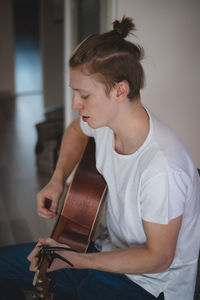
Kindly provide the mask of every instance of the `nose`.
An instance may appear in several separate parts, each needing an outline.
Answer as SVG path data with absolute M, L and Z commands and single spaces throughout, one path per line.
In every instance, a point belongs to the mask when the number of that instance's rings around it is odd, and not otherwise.
M 80 95 L 79 97 L 75 91 L 72 98 L 72 109 L 75 110 L 79 110 L 83 108 L 83 103 L 81 97 L 80 99 Z

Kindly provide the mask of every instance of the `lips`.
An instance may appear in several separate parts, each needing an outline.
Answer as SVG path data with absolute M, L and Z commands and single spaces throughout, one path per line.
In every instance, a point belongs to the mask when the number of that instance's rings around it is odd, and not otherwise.
M 85 122 L 87 122 L 89 118 L 88 116 L 82 116 L 82 120 Z

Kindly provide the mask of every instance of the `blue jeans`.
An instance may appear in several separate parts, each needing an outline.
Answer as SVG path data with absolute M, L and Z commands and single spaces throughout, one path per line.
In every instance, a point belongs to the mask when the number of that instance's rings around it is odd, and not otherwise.
M 157 298 L 152 295 L 138 285 L 133 282 L 124 275 L 87 269 L 82 270 L 74 269 L 64 269 L 54 272 L 55 278 L 55 283 L 54 300 L 68 299 L 87 300 L 108 300 L 112 299 L 119 300 L 156 300 L 154 299 L 164 300 L 164 295 L 162 294 Z M 29 271 L 29 262 L 26 258 L 27 256 L 32 250 L 35 245 L 34 243 L 24 244 L 4 247 L 0 248 L 0 300 L 25 300 L 22 290 L 33 290 L 32 284 L 34 273 Z

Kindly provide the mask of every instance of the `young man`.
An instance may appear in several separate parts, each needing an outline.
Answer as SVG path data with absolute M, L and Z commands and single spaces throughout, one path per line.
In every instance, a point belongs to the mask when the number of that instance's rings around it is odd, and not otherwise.
M 199 213 L 200 203 L 199 178 L 193 162 L 184 146 L 175 134 L 161 122 L 141 103 L 140 90 L 143 86 L 144 76 L 140 61 L 143 55 L 142 48 L 124 39 L 134 27 L 131 19 L 123 18 L 121 22 L 117 21 L 113 22 L 113 30 L 107 33 L 88 37 L 73 52 L 70 61 L 70 85 L 74 92 L 72 107 L 79 111 L 79 116 L 65 131 L 56 169 L 48 185 L 37 195 L 39 216 L 50 218 L 55 217 L 58 201 L 62 193 L 66 179 L 78 161 L 90 136 L 94 137 L 96 144 L 96 167 L 108 183 L 107 208 L 107 231 L 95 241 L 97 250 L 86 254 L 64 251 L 58 253 L 73 263 L 73 268 L 58 259 L 54 261 L 49 271 L 55 271 L 57 284 L 56 288 L 55 299 L 70 297 L 74 299 L 133 299 L 192 300 L 193 296 L 199 247 L 199 228 L 200 222 Z M 35 270 L 38 260 L 37 256 L 41 245 L 64 246 L 48 238 L 41 240 L 27 258 L 31 261 L 30 270 Z M 47 197 L 53 201 L 49 211 L 44 204 Z

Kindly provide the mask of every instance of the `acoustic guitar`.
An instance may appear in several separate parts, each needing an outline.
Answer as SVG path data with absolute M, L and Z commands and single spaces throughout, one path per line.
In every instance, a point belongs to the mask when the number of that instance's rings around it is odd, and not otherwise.
M 51 236 L 55 240 L 72 248 L 79 252 L 86 252 L 90 243 L 93 230 L 95 226 L 95 222 L 102 203 L 105 197 L 107 188 L 106 182 L 100 173 L 96 170 L 95 151 L 95 143 L 93 138 L 89 138 L 88 143 L 76 170 L 67 192 L 63 207 L 56 226 Z M 34 295 L 34 299 L 43 299 L 48 300 L 52 299 L 52 295 L 49 289 L 49 279 L 46 274 L 49 262 L 48 257 L 44 257 L 40 267 L 37 272 L 34 282 L 36 292 Z

